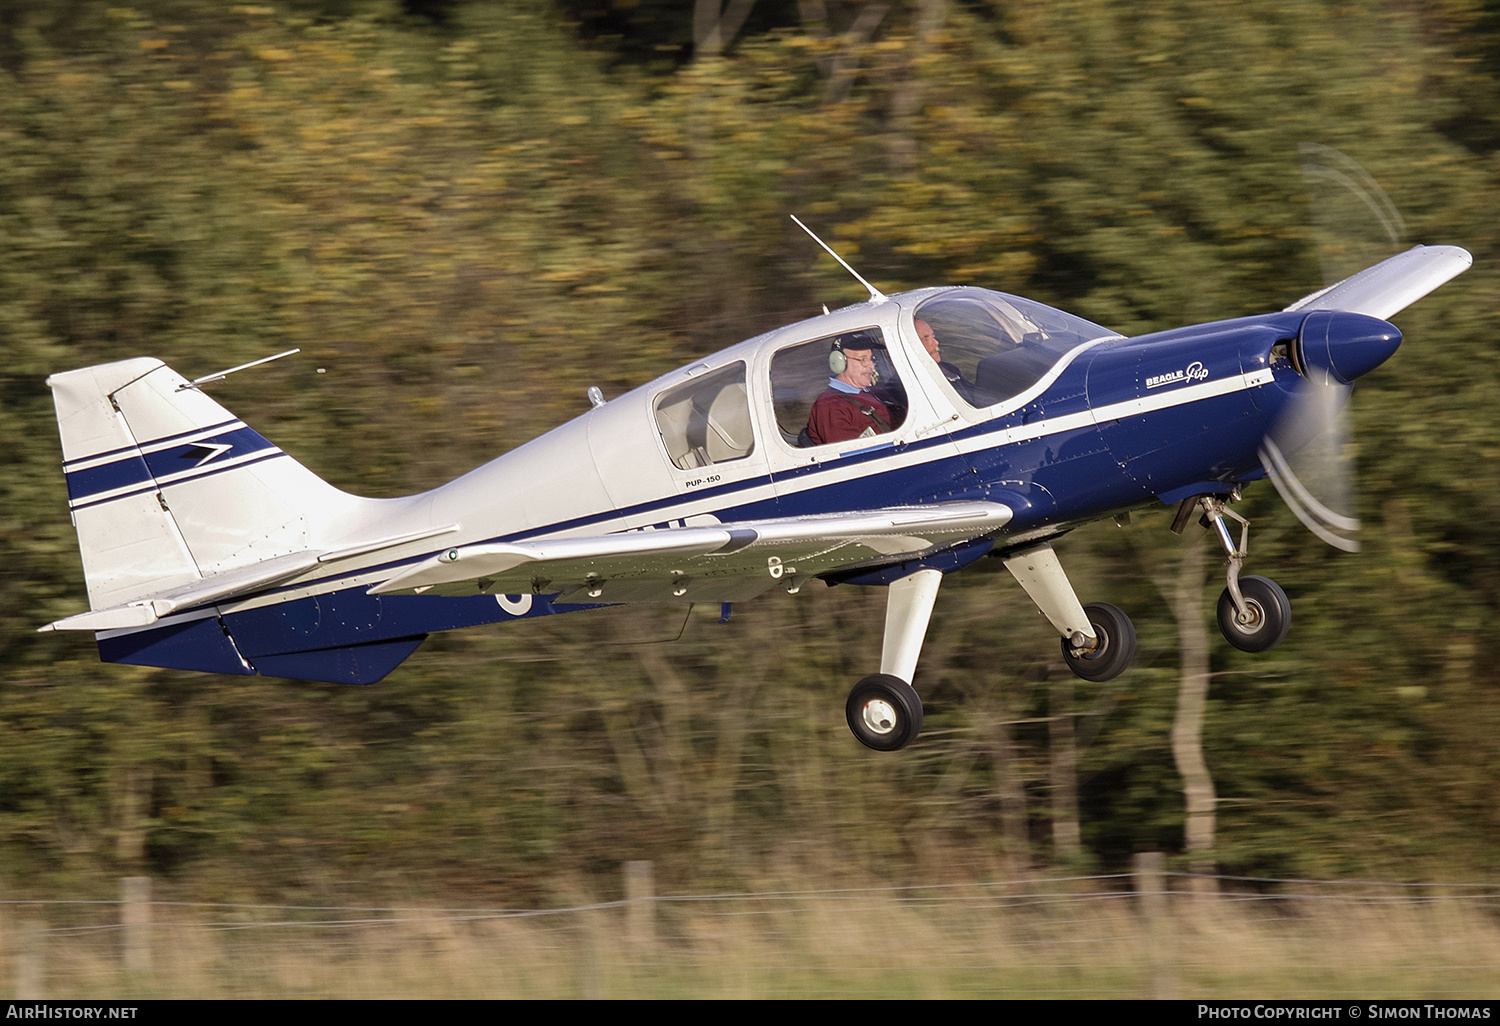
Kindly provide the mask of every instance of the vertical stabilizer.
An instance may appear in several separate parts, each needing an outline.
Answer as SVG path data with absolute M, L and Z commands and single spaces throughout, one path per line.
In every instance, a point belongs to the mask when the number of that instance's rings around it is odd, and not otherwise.
M 57 411 L 71 511 L 79 539 L 91 607 L 100 610 L 240 567 L 305 550 L 323 527 L 373 502 L 334 489 L 286 454 L 157 359 L 137 358 L 53 375 L 48 379 Z

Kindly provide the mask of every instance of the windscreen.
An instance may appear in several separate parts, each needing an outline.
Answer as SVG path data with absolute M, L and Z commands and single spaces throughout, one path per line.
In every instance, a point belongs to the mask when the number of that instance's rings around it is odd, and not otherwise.
M 945 377 L 964 401 L 977 409 L 1000 404 L 1033 386 L 1066 354 L 1081 343 L 1117 334 L 1086 320 L 1030 300 L 980 289 L 960 289 L 940 294 L 919 306 L 915 314 L 917 333 L 942 368 Z

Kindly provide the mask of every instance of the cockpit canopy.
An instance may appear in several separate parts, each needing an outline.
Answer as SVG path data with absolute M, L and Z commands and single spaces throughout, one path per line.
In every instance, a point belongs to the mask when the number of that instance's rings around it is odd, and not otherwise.
M 1101 326 L 1043 304 L 1015 296 L 974 288 L 946 291 L 919 305 L 914 315 L 920 335 L 925 324 L 940 346 L 939 358 L 947 380 L 965 402 L 978 409 L 1004 403 L 1037 383 L 1063 356 L 1083 342 L 1117 334 Z

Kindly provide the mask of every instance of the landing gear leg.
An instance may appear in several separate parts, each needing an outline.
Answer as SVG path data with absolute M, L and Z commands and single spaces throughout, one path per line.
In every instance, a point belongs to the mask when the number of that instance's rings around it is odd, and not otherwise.
M 1135 651 L 1135 631 L 1129 619 L 1119 608 L 1104 603 L 1081 605 L 1054 552 L 1048 543 L 1012 554 L 1004 560 L 1005 565 L 1061 636 L 1064 659 L 1075 674 L 1087 680 L 1100 681 L 1112 679 L 1128 667 Z
M 1226 587 L 1218 603 L 1217 616 L 1222 634 L 1231 645 L 1245 652 L 1264 652 L 1284 639 L 1290 626 L 1290 604 L 1283 589 L 1269 578 L 1253 575 L 1240 578 L 1247 553 L 1249 522 L 1231 509 L 1217 496 L 1203 495 L 1196 498 L 1196 506 L 1202 509 L 1204 521 L 1213 531 L 1227 554 Z M 1173 527 L 1179 534 L 1192 508 L 1190 500 L 1184 504 Z M 1236 546 L 1224 517 L 1230 517 L 1241 525 L 1239 542 Z
M 891 583 L 889 590 L 880 673 L 867 676 L 854 686 L 846 703 L 846 720 L 854 736 L 867 747 L 880 751 L 894 751 L 906 746 L 918 736 L 922 725 L 922 704 L 911 684 L 942 577 L 939 570 L 925 569 Z

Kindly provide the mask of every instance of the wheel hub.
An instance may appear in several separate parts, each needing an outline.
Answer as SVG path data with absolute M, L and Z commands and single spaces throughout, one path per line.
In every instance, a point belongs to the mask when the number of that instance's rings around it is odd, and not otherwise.
M 1247 599 L 1245 612 L 1236 615 L 1236 619 L 1239 625 L 1252 633 L 1259 629 L 1264 620 L 1264 614 L 1259 604 Z
M 897 714 L 893 705 L 884 699 L 874 698 L 865 702 L 861 712 L 861 717 L 865 727 L 873 733 L 879 735 L 888 735 L 896 728 Z

